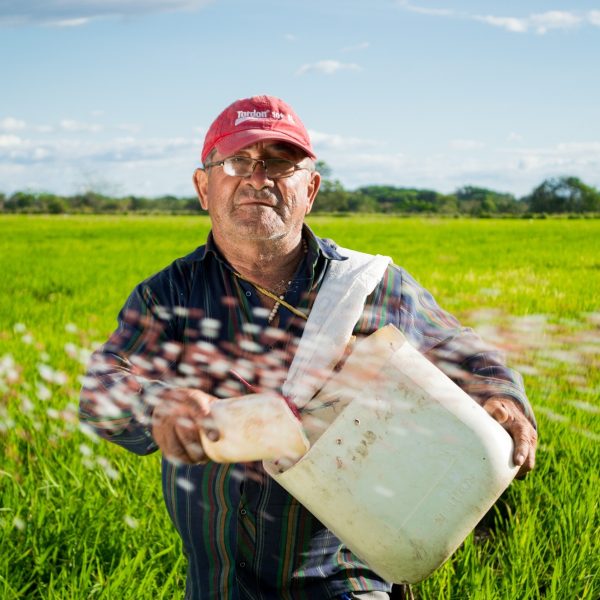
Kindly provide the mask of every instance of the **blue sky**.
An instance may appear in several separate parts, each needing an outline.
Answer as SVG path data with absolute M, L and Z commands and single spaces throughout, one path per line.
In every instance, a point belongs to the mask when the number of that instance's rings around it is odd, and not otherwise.
M 21 188 L 71 194 L 87 188 L 110 194 L 193 196 L 191 173 L 198 164 L 204 131 L 220 110 L 237 98 L 266 93 L 280 96 L 294 107 L 309 130 L 317 155 L 332 167 L 333 175 L 350 188 L 371 184 L 425 187 L 448 193 L 463 185 L 479 185 L 523 195 L 547 177 L 571 173 L 600 188 L 600 1 L 514 0 L 479 2 L 468 0 L 289 0 L 0 0 L 0 191 L 10 193 Z

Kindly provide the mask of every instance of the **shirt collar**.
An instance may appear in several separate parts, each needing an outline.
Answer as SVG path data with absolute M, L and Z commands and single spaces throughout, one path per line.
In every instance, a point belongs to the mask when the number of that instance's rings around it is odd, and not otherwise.
M 310 249 L 315 250 L 326 258 L 332 260 L 347 260 L 348 257 L 342 256 L 338 251 L 338 245 L 333 240 L 325 238 L 320 238 L 314 234 L 308 225 L 304 224 L 303 229 L 303 234 L 307 240 Z

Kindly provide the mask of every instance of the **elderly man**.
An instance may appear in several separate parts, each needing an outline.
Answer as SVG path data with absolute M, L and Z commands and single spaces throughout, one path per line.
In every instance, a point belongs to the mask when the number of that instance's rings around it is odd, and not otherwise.
M 387 598 L 392 585 L 382 580 L 300 504 L 263 471 L 260 463 L 220 464 L 207 460 L 199 432 L 203 426 L 209 438 L 218 439 L 219 431 L 209 428 L 210 404 L 216 398 L 238 396 L 253 390 L 280 390 L 310 311 L 332 264 L 347 258 L 334 242 L 318 238 L 303 222 L 317 196 L 321 177 L 315 169 L 315 154 L 305 127 L 290 106 L 275 97 L 259 96 L 235 101 L 218 116 L 206 134 L 202 155 L 203 167 L 194 173 L 194 182 L 202 208 L 208 211 L 213 228 L 205 244 L 138 285 L 120 313 L 118 330 L 93 356 L 81 401 L 81 418 L 102 436 L 138 454 L 162 451 L 164 496 L 169 514 L 181 538 L 188 561 L 186 599 Z M 420 351 L 443 368 L 452 362 L 452 378 L 506 428 L 515 441 L 514 460 L 523 475 L 533 467 L 536 443 L 535 423 L 519 375 L 502 364 L 499 356 L 436 304 L 431 295 L 401 268 L 391 263 L 366 301 L 362 315 L 354 325 L 354 335 L 367 336 L 389 322 L 397 326 Z

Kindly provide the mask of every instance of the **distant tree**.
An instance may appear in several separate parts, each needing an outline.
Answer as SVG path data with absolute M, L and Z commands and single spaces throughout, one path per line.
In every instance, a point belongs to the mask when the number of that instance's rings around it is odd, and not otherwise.
M 347 203 L 349 212 L 358 212 L 369 213 L 378 212 L 379 206 L 375 198 L 372 197 L 359 191 L 351 191 L 349 195 Z
M 349 209 L 350 192 L 345 189 L 340 181 L 331 179 L 332 175 L 332 168 L 324 161 L 320 160 L 316 162 L 316 170 L 321 174 L 321 185 L 316 199 L 312 209 L 316 212 L 347 212 Z
M 455 194 L 460 212 L 474 215 L 500 213 L 513 213 L 520 212 L 520 207 L 518 202 L 512 194 L 498 192 L 485 188 L 473 186 L 465 186 L 456 190 Z
M 359 188 L 357 191 L 374 199 L 377 203 L 379 211 L 384 212 L 393 212 L 396 206 L 400 200 L 397 189 L 390 186 L 378 185 L 372 185 Z
M 457 199 L 454 194 L 445 195 L 438 199 L 438 212 L 441 214 L 458 214 L 459 210 Z
M 71 206 L 78 212 L 90 213 L 101 212 L 106 198 L 100 194 L 92 190 L 88 190 L 71 197 Z
M 330 166 L 326 162 L 322 160 L 318 160 L 315 164 L 316 169 L 320 174 L 323 179 L 326 180 L 330 179 L 332 175 L 332 170 Z
M 321 184 L 317 197 L 313 206 L 314 212 L 347 212 L 349 208 L 348 204 L 350 193 L 344 189 L 343 185 L 338 180 L 332 181 L 324 179 Z
M 437 212 L 446 198 L 441 194 L 432 190 L 425 189 L 405 188 L 399 188 L 392 186 L 373 185 L 360 188 L 357 190 L 364 194 L 373 198 L 377 201 L 379 208 L 382 212 L 403 213 L 410 213 Z
M 130 196 L 126 198 L 125 197 L 125 201 L 129 210 L 136 212 L 137 211 L 147 210 L 150 202 L 147 198 L 145 198 L 134 196 Z
M 45 204 L 47 212 L 51 214 L 61 214 L 67 212 L 67 207 L 66 203 L 64 199 L 57 196 L 51 195 L 47 200 Z
M 530 196 L 526 199 L 530 212 L 562 213 L 569 212 L 576 213 L 600 211 L 600 192 L 594 188 L 585 184 L 578 178 L 570 176 L 554 178 L 548 179 L 534 189 Z
M 28 192 L 19 191 L 12 194 L 5 204 L 8 210 L 12 212 L 35 212 L 37 207 L 37 200 L 35 194 Z
M 183 203 L 176 197 L 172 195 L 166 195 L 155 199 L 152 201 L 151 208 L 161 211 L 171 213 L 180 212 L 182 208 Z
M 106 213 L 117 213 L 122 211 L 125 207 L 124 201 L 117 199 L 104 199 L 100 207 L 101 212 Z
M 199 201 L 197 197 L 191 197 L 183 200 L 183 206 L 186 211 L 195 212 L 201 212 L 201 207 Z

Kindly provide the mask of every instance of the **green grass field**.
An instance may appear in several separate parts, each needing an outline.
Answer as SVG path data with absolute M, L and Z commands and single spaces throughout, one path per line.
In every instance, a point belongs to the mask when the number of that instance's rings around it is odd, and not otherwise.
M 76 418 L 79 381 L 89 349 L 112 331 L 119 308 L 135 284 L 203 242 L 210 225 L 205 217 L 50 217 L 0 216 L 0 468 L 0 598 L 153 600 L 183 597 L 185 564 L 177 537 L 168 520 L 160 492 L 159 455 L 139 458 L 81 431 Z M 513 484 L 498 505 L 488 535 L 470 536 L 449 562 L 427 580 L 413 587 L 418 599 L 596 599 L 600 597 L 600 475 L 600 220 L 430 220 L 376 217 L 314 217 L 309 222 L 318 234 L 359 250 L 389 254 L 434 293 L 439 303 L 507 352 L 510 364 L 521 370 L 539 422 L 540 440 L 537 469 L 524 480 Z

